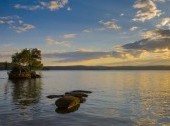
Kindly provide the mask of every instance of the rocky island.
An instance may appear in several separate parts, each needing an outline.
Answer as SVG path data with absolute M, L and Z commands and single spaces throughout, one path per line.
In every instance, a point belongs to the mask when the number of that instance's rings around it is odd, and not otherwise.
M 35 70 L 41 69 L 43 66 L 43 64 L 41 62 L 41 51 L 35 48 L 33 49 L 24 49 L 20 52 L 15 53 L 12 57 L 12 63 L 11 61 L 12 66 L 11 71 L 8 72 L 8 75 L 9 79 L 28 79 L 35 78 L 39 78 L 42 76 L 39 74 L 37 74 Z

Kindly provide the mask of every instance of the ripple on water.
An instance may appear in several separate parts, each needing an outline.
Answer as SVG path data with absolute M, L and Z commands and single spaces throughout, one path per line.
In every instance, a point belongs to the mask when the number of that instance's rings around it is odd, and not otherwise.
M 108 126 L 153 126 L 157 125 L 164 126 L 170 126 L 170 79 L 170 72 L 160 71 L 90 71 L 44 71 L 43 73 L 45 77 L 40 79 L 23 81 L 10 81 L 6 79 L 0 79 L 0 126 L 11 126 L 15 125 L 22 126 L 27 126 L 48 125 L 53 126 L 57 125 L 62 126 L 101 126 L 105 125 Z M 56 107 L 54 103 L 55 103 L 55 99 L 47 99 L 46 96 L 53 94 L 62 94 L 66 91 L 80 89 L 90 90 L 94 91 L 89 96 L 84 104 L 81 104 L 79 109 L 73 113 L 65 114 L 59 114 L 55 112 Z M 6 72 L 0 72 L 0 77 L 6 78 Z

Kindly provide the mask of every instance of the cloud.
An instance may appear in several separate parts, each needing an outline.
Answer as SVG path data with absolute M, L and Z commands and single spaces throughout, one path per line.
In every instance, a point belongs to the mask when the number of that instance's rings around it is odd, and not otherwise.
M 170 30 L 156 29 L 155 30 L 147 31 L 143 33 L 142 34 L 143 37 L 146 38 L 154 39 L 165 38 L 170 38 Z
M 12 16 L 0 17 L 0 20 L 1 24 L 0 22 L 1 25 L 5 24 L 8 25 L 9 28 L 12 29 L 18 33 L 25 32 L 27 31 L 35 28 L 36 27 L 30 24 L 24 23 L 25 22 L 20 19 L 22 18 L 16 15 L 14 15 Z
M 160 23 L 155 26 L 158 28 L 168 28 L 170 31 L 170 17 L 165 17 L 167 18 L 163 18 Z
M 156 2 L 163 2 L 163 3 L 167 1 L 165 0 L 153 0 Z
M 57 10 L 64 7 L 68 2 L 68 0 L 53 0 L 48 3 L 45 3 L 45 2 L 42 4 L 42 3 L 40 4 L 44 5 L 44 7 L 45 7 L 51 10 L 51 11 L 56 10 Z
M 121 47 L 128 52 L 131 51 L 139 51 L 138 53 L 140 54 L 147 51 L 149 53 L 154 52 L 158 52 L 158 49 L 160 53 L 162 50 L 166 50 L 166 52 L 170 52 L 170 30 L 165 30 L 157 29 L 159 30 L 148 31 L 144 33 L 146 38 L 147 39 L 143 39 L 139 41 L 137 41 L 133 43 L 129 43 L 122 46 Z
M 0 24 L 4 24 L 5 22 L 2 20 L 0 20 Z
M 38 9 L 42 9 L 44 8 L 39 5 L 30 5 L 32 6 L 24 5 L 17 4 L 13 6 L 15 7 L 13 8 L 20 9 L 33 11 Z
M 80 49 L 77 49 L 77 51 L 82 52 L 94 52 L 94 50 L 82 48 L 78 48 Z
M 49 38 L 46 39 L 46 43 L 49 45 L 54 45 L 59 46 L 70 47 L 71 46 L 70 43 L 63 41 L 58 41 L 53 39 L 49 37 Z
M 24 5 L 18 4 L 14 5 L 14 8 L 19 9 L 29 10 L 32 11 L 42 9 L 47 9 L 51 11 L 57 10 L 62 8 L 65 7 L 66 4 L 68 4 L 68 0 L 51 0 L 48 2 L 41 1 L 34 5 Z M 70 11 L 71 9 L 72 8 L 68 8 L 66 9 Z
M 75 38 L 77 34 L 64 34 L 62 37 L 66 39 Z
M 134 21 L 138 21 L 145 22 L 147 20 L 154 19 L 152 18 L 158 17 L 163 14 L 162 11 L 157 9 L 157 4 L 156 6 L 155 0 L 139 0 L 132 6 L 136 9 L 138 9 L 137 13 L 136 14 L 134 19 L 132 20 Z
M 75 65 L 79 64 L 84 65 L 92 65 L 115 64 L 121 63 L 121 64 L 130 62 L 135 64 L 136 62 L 141 65 L 143 63 L 147 64 L 147 61 L 150 61 L 151 64 L 153 60 L 156 63 L 154 64 L 161 63 L 157 61 L 168 59 L 170 62 L 170 30 L 159 30 L 161 29 L 157 30 L 149 31 L 157 34 L 158 35 L 162 36 L 156 39 L 154 39 L 152 35 L 148 38 L 142 40 L 117 46 L 111 51 L 98 51 L 81 48 L 71 52 L 63 52 L 47 53 L 43 55 L 45 58 L 49 58 L 53 60 L 53 62 L 57 63 L 60 65 L 71 65 L 69 64 Z M 49 45 L 50 43 L 55 44 L 55 41 L 51 40 L 50 39 Z
M 53 58 L 59 59 L 58 60 L 57 62 L 63 62 L 61 63 L 70 62 L 76 62 L 90 60 L 98 59 L 103 58 L 115 56 L 115 57 L 119 57 L 118 55 L 120 54 L 116 52 L 102 52 L 92 51 L 88 51 L 82 50 L 84 51 L 78 50 L 80 51 L 70 52 L 58 53 L 44 54 L 44 57 Z
M 19 33 L 27 31 L 31 29 L 34 29 L 36 27 L 30 24 L 24 24 L 21 26 L 12 26 L 11 28 L 15 30 L 15 31 Z
M 81 32 L 89 33 L 93 31 L 92 30 L 86 29 Z
M 12 54 L 13 54 L 18 51 L 18 48 L 16 48 L 14 43 L 7 43 L 5 44 L 1 44 L 0 49 L 0 62 L 9 61 L 10 61 Z
M 71 7 L 67 7 L 67 11 L 72 11 L 72 8 Z
M 116 47 L 111 51 L 97 51 L 81 48 L 71 52 L 59 52 L 44 54 L 44 57 L 53 59 L 57 63 L 78 63 L 83 62 L 85 63 L 95 61 L 98 63 L 96 64 L 101 64 L 102 60 L 110 60 L 112 63 L 114 59 L 114 63 L 115 62 L 119 61 L 124 62 L 122 61 L 139 60 L 140 62 L 141 58 L 152 59 L 156 58 L 160 60 L 161 58 L 165 58 L 165 60 L 168 56 L 170 59 L 170 30 L 160 30 L 155 32 L 165 37 L 156 38 L 158 39 L 153 39 L 152 37 L 131 43 L 120 45 Z M 59 42 L 56 43 L 56 41 L 49 39 L 47 44 L 58 45 Z
M 170 55 L 170 30 L 155 29 L 157 30 L 149 31 L 148 31 L 142 34 L 145 34 L 145 38 L 139 41 L 138 41 L 131 43 L 126 44 L 119 46 L 117 50 L 121 52 L 123 57 L 124 55 L 126 59 L 126 55 L 130 55 L 135 57 L 139 57 L 144 54 L 148 54 L 147 55 L 154 53 L 159 53 L 159 55 L 169 53 Z M 165 52 L 162 52 L 163 51 Z
M 109 21 L 103 22 L 105 21 L 99 21 L 99 23 L 101 23 L 105 28 L 110 29 L 117 30 L 121 29 L 121 27 L 113 21 Z
M 121 12 L 120 16 L 124 16 L 126 14 L 122 13 Z
M 131 50 L 138 50 L 153 51 L 159 49 L 169 49 L 170 51 L 170 38 L 161 38 L 159 39 L 143 39 L 139 41 L 132 43 L 126 44 L 122 46 L 124 48 L 122 49 Z
M 138 29 L 138 27 L 136 26 L 134 26 L 129 29 L 130 31 L 134 31 Z
M 11 15 L 13 16 L 8 16 L 0 17 L 0 20 L 5 21 L 5 22 L 11 20 L 15 19 L 16 20 L 20 19 L 20 17 L 16 15 Z

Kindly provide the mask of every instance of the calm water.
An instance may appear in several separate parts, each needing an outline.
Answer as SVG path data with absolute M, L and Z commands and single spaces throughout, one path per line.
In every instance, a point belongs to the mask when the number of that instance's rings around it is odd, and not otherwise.
M 20 126 L 24 125 L 33 126 L 99 126 L 170 126 L 170 71 L 46 71 L 42 72 L 43 78 L 35 80 L 19 81 L 9 81 L 5 71 L 0 71 L 0 126 Z M 93 91 L 93 93 L 89 95 L 86 102 L 80 106 L 78 110 L 72 113 L 66 114 L 60 114 L 55 112 L 55 99 L 47 99 L 46 96 L 53 94 L 62 94 L 67 91 L 73 90 L 80 89 Z

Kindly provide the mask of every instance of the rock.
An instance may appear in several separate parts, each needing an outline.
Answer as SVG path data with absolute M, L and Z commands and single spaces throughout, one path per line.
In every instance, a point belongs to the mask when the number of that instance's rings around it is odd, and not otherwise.
M 88 97 L 88 95 L 84 93 L 80 92 L 66 92 L 65 95 L 71 95 L 69 96 L 80 97 L 78 98 L 83 97 Z
M 89 94 L 93 92 L 91 91 L 79 90 L 75 90 L 70 92 L 74 92 L 85 93 Z
M 65 95 L 51 95 L 45 96 L 50 99 L 57 98 L 61 98 L 65 96 L 72 96 L 72 95 L 67 94 Z M 83 97 L 79 96 L 73 96 L 78 98 L 79 98 L 81 104 L 82 103 L 83 103 L 87 100 Z
M 87 97 L 87 96 L 83 94 L 82 96 L 82 94 L 74 93 L 66 93 L 65 96 L 73 96 L 79 98 L 80 102 L 80 103 L 84 103 L 86 100 L 83 96 Z
M 77 105 L 69 109 L 56 108 L 55 112 L 56 111 L 58 113 L 62 114 L 66 114 L 77 111 L 79 109 L 80 105 L 80 104 Z
M 16 67 L 11 70 L 12 71 L 7 72 L 9 79 L 26 79 L 37 78 L 41 78 L 41 77 L 38 73 L 37 75 L 35 71 L 30 71 L 28 68 L 24 67 L 18 68 Z
M 82 97 L 80 98 L 78 99 L 80 99 L 80 103 L 85 103 L 86 101 L 86 99 Z
M 41 78 L 41 77 L 38 73 L 37 75 L 34 71 L 32 72 L 31 73 L 31 78 Z
M 64 96 L 65 95 L 48 95 L 47 98 L 51 99 L 56 98 L 60 98 Z
M 55 105 L 59 108 L 57 109 L 70 109 L 80 104 L 80 99 L 76 97 L 72 96 L 65 96 L 61 98 L 60 97 L 57 101 L 56 99 Z

